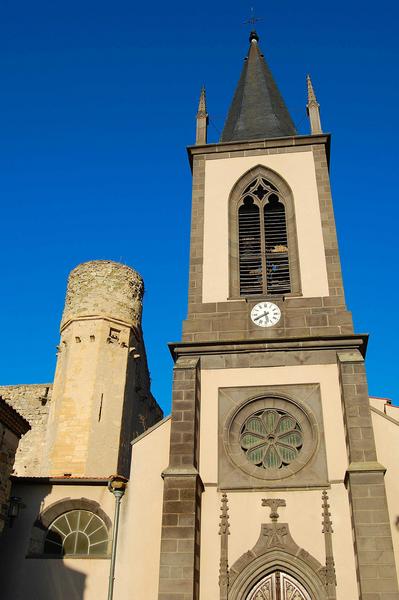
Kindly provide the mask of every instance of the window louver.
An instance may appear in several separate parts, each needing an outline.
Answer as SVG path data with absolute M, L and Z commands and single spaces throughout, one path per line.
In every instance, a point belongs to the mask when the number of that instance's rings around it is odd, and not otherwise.
M 277 194 L 277 189 L 264 179 L 259 177 L 246 188 L 243 195 L 243 202 L 238 210 L 240 295 L 245 296 L 266 294 L 271 295 L 279 295 L 291 292 L 289 265 L 288 242 L 285 209 Z
M 274 195 L 270 195 L 268 203 L 264 207 L 265 254 L 266 256 L 266 282 L 268 294 L 281 294 L 290 292 L 290 278 L 289 269 L 288 246 L 285 211 L 284 205 L 278 201 L 278 197 Z
M 263 279 L 262 258 L 260 218 L 259 207 L 254 204 L 252 198 L 246 198 L 243 205 L 239 209 L 239 252 L 240 262 L 239 266 L 240 272 L 240 295 L 258 295 L 263 293 Z

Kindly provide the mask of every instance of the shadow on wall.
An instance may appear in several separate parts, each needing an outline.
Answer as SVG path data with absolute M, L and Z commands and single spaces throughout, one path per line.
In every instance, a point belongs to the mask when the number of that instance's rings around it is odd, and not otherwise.
M 86 575 L 78 570 L 66 565 L 63 559 L 54 559 L 26 558 L 29 548 L 33 525 L 37 517 L 41 512 L 44 500 L 51 490 L 51 485 L 32 485 L 13 483 L 12 496 L 20 498 L 24 506 L 10 525 L 6 525 L 0 538 L 0 556 L 1 600 L 85 600 Z M 68 563 L 74 562 L 72 558 Z

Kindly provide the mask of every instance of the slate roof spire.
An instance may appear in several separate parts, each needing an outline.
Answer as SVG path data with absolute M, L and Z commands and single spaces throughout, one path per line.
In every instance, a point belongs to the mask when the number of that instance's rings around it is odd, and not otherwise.
M 251 31 L 249 39 L 250 43 L 249 51 L 235 92 L 220 140 L 222 142 L 251 140 L 255 139 L 283 137 L 296 135 L 296 130 L 287 108 L 274 80 L 271 72 L 258 45 L 259 37 L 256 31 Z

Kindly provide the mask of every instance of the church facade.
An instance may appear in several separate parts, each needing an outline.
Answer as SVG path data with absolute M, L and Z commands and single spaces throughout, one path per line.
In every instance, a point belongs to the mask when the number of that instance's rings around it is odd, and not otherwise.
M 385 399 L 369 398 L 365 366 L 367 336 L 355 333 L 345 301 L 329 180 L 330 136 L 322 132 L 319 107 L 309 76 L 307 105 L 311 134 L 299 136 L 259 46 L 257 32 L 251 32 L 249 50 L 219 143 L 207 143 L 208 116 L 204 89 L 201 94 L 197 118 L 196 144 L 188 148 L 193 180 L 188 312 L 181 341 L 169 345 L 174 360 L 172 414 L 165 419 L 151 393 L 141 326 L 143 280 L 133 269 L 107 260 L 80 264 L 69 277 L 54 384 L 0 387 L 0 394 L 30 422 L 31 430 L 22 438 L 16 461 L 12 495 L 19 500 L 19 515 L 12 518 L 1 536 L 2 596 L 5 600 L 129 600 L 399 600 L 397 569 L 399 563 L 398 496 L 399 488 L 398 409 Z M 118 474 L 120 516 L 115 521 L 111 474 Z

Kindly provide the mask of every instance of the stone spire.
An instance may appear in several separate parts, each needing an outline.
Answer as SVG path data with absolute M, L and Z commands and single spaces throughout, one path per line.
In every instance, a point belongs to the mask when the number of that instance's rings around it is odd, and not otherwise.
M 207 144 L 207 133 L 208 119 L 208 115 L 206 107 L 206 96 L 205 87 L 203 86 L 201 90 L 198 109 L 196 120 L 196 145 Z
M 253 30 L 250 35 L 250 47 L 235 93 L 221 137 L 221 142 L 253 140 L 255 139 L 285 137 L 296 135 L 296 130 L 284 101 L 273 78 L 272 74 L 258 46 L 259 37 Z
M 311 129 L 311 134 L 318 134 L 322 133 L 320 117 L 320 112 L 319 108 L 320 106 L 317 101 L 310 75 L 308 73 L 307 78 L 308 101 L 307 106 L 307 113 L 309 117 Z

